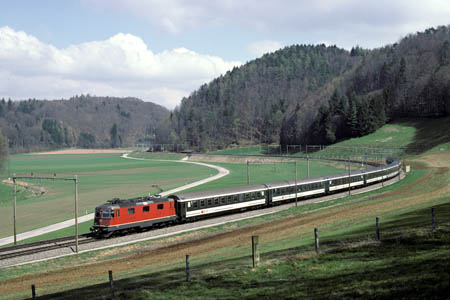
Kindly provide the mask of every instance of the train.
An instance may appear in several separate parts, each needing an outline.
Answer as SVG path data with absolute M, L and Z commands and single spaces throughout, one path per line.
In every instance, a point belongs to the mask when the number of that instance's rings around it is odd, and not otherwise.
M 401 163 L 398 159 L 388 158 L 385 164 L 376 166 L 368 169 L 312 178 L 251 185 L 196 192 L 172 194 L 166 197 L 141 197 L 123 200 L 115 198 L 95 208 L 94 224 L 91 228 L 91 232 L 94 236 L 107 238 L 116 233 L 123 233 L 163 226 L 170 224 L 194 221 L 201 218 L 239 211 L 267 207 L 291 201 L 300 200 L 340 192 L 365 186 L 390 179 L 396 176 L 400 176 Z

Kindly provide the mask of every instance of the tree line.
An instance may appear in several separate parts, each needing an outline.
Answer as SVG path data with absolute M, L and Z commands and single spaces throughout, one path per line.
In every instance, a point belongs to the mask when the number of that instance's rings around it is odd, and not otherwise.
M 22 101 L 0 100 L 0 127 L 9 144 L 10 153 L 37 151 L 70 147 L 95 148 L 113 148 L 133 145 L 138 142 L 144 141 L 147 137 L 156 135 L 161 122 L 167 118 L 168 110 L 161 106 L 133 98 L 98 97 L 87 95 L 80 95 L 67 100 L 56 100 L 52 101 L 31 99 Z

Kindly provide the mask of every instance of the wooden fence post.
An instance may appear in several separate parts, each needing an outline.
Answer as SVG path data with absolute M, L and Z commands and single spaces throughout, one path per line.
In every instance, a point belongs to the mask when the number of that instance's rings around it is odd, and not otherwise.
M 32 293 L 32 298 L 33 300 L 36 299 L 35 285 L 33 283 L 31 287 Z
M 109 275 L 110 290 L 111 298 L 114 298 L 114 286 L 113 277 L 112 270 L 110 270 L 108 271 Z
M 314 228 L 314 232 L 315 246 L 315 251 L 318 255 L 319 251 L 319 244 L 318 229 L 316 228 Z
M 379 217 L 376 217 L 376 238 L 379 242 L 380 241 L 380 237 L 379 224 Z
M 252 250 L 253 268 L 254 268 L 258 266 L 260 261 L 259 248 L 259 237 L 257 236 L 252 236 Z
M 435 229 L 435 212 L 434 208 L 435 207 L 431 208 L 432 224 L 432 232 L 434 235 Z
M 190 280 L 190 268 L 189 255 L 186 255 L 186 281 L 189 282 Z

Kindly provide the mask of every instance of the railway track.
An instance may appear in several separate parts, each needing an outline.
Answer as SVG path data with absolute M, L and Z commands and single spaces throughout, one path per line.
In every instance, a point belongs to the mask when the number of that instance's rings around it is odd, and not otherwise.
M 173 230 L 169 229 L 160 232 L 161 229 L 150 230 L 149 233 L 153 232 L 156 234 L 147 235 L 144 237 L 140 236 L 133 239 L 131 235 L 125 235 L 126 240 L 106 239 L 100 240 L 90 237 L 90 234 L 79 235 L 79 244 L 86 244 L 97 241 L 103 241 L 102 248 L 106 248 L 129 244 L 152 239 L 194 230 L 220 225 L 261 215 L 257 215 L 252 213 L 260 210 L 247 210 L 248 215 L 242 216 L 237 219 L 229 219 L 230 216 L 236 216 L 236 214 L 231 214 L 220 216 L 216 218 L 209 218 L 196 222 L 190 222 L 175 226 L 168 226 L 168 228 L 173 228 Z M 35 259 L 31 255 L 42 252 L 64 248 L 71 248 L 74 253 L 75 241 L 74 236 L 55 239 L 13 246 L 0 248 L 0 268 L 15 265 L 14 258 L 24 257 L 22 262 L 31 262 Z M 322 197 L 309 199 L 301 201 L 300 205 L 326 201 L 344 197 L 347 195 L 348 191 L 344 192 L 328 195 Z M 262 215 L 270 214 L 279 210 L 278 207 L 283 207 L 293 206 L 293 203 L 286 203 L 286 204 L 269 207 L 264 209 L 265 211 Z M 352 190 L 352 194 L 356 194 L 371 191 L 373 187 L 380 188 L 384 185 L 378 184 Z M 398 181 L 397 177 L 386 181 L 385 186 Z M 216 219 L 220 220 L 212 225 L 210 221 Z M 196 224 L 200 226 L 192 226 Z M 405 175 L 402 172 L 402 177 Z M 10 261 L 7 259 L 13 259 Z
M 48 240 L 5 247 L 0 248 L 0 261 L 17 257 L 32 255 L 38 253 L 62 248 L 75 246 L 75 236 L 69 236 L 71 237 L 66 237 Z M 89 235 L 91 234 L 84 234 L 78 236 L 78 245 L 85 244 L 95 241 L 96 240 Z

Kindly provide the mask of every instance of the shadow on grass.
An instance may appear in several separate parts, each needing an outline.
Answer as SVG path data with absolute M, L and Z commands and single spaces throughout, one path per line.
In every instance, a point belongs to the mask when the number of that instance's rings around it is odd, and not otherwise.
M 360 239 L 374 230 L 368 226 L 351 234 L 352 240 L 346 236 L 335 236 L 321 244 L 322 253 L 318 257 L 313 253 L 311 245 L 265 253 L 261 255 L 263 265 L 255 270 L 251 270 L 251 256 L 198 265 L 191 269 L 193 283 L 185 283 L 184 268 L 148 274 L 115 281 L 115 290 L 120 299 L 127 299 L 131 297 L 138 299 L 188 299 L 192 297 L 198 299 L 207 299 L 213 295 L 217 298 L 230 299 L 411 299 L 449 299 L 450 265 L 450 203 L 435 206 L 437 230 L 433 236 L 425 232 L 431 231 L 431 217 L 429 208 L 399 215 L 396 220 L 382 224 L 382 241 L 379 243 L 372 240 L 359 246 Z M 109 299 L 109 284 L 103 283 L 41 297 L 38 299 Z
M 406 147 L 406 153 L 415 155 L 423 153 L 441 144 L 448 143 L 450 142 L 450 135 L 449 131 L 450 121 L 450 117 L 443 117 L 441 118 L 428 119 L 416 120 L 404 120 L 399 123 L 417 128 L 413 141 Z M 449 150 L 447 146 L 447 150 Z
M 432 220 L 431 207 L 423 209 L 417 210 L 395 216 L 395 220 L 385 222 L 381 217 L 379 221 L 380 234 L 382 241 L 385 237 L 389 238 L 391 235 L 398 236 L 402 234 L 419 230 L 431 234 L 432 230 Z M 446 223 L 448 225 L 450 218 L 450 203 L 439 204 L 434 206 L 435 222 L 435 227 L 438 228 L 441 224 Z M 347 234 L 342 234 L 342 239 L 351 238 L 355 238 L 363 236 L 369 236 L 375 239 L 376 235 L 375 225 L 376 221 L 374 217 L 373 222 L 373 226 L 366 226 Z M 336 237 L 331 237 L 332 239 Z

